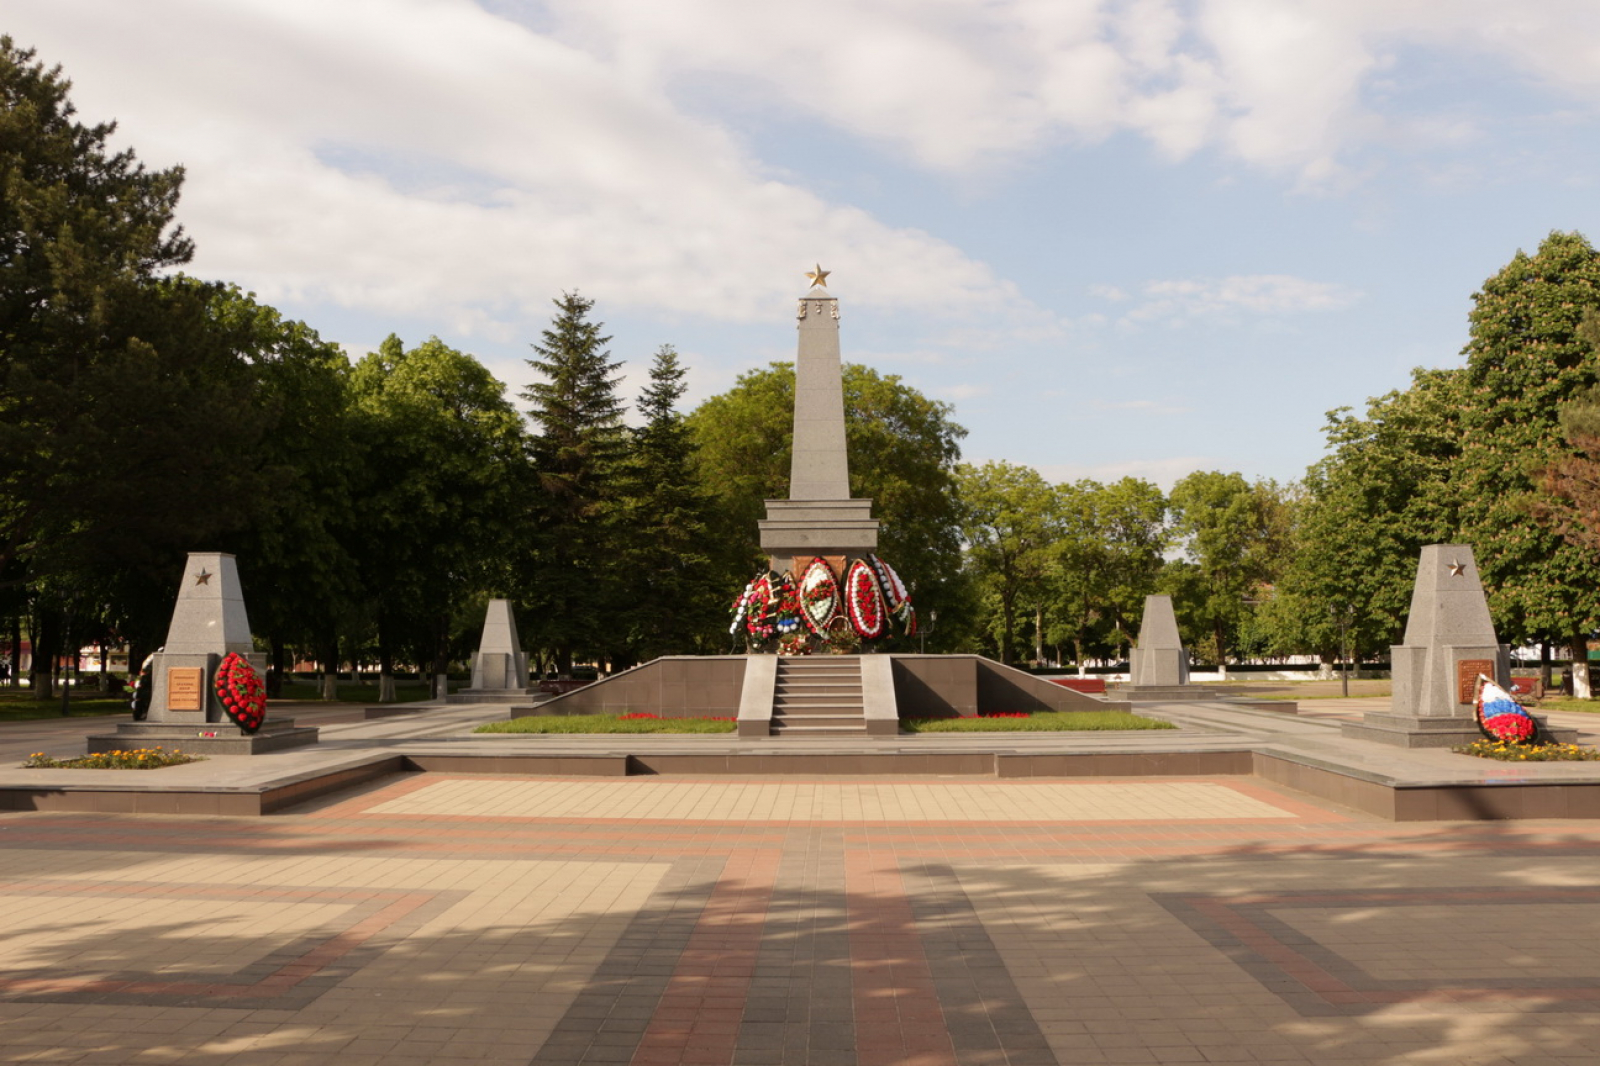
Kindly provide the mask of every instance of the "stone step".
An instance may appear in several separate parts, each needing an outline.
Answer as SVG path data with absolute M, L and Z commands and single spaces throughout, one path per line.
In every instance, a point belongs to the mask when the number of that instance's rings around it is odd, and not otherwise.
M 833 719 L 857 721 L 864 721 L 864 715 L 860 709 L 825 708 L 813 711 L 801 710 L 789 710 L 775 711 L 772 720 L 801 720 L 810 721 L 822 719 Z
M 853 714 L 859 717 L 867 712 L 866 704 L 858 703 L 838 703 L 833 703 L 773 703 L 773 714 L 822 714 Z

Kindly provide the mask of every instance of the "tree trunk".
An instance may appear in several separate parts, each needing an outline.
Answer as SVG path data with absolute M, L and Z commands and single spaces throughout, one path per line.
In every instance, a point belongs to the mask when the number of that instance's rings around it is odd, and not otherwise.
M 52 613 L 41 609 L 34 635 L 31 671 L 33 699 L 46 700 L 53 698 L 52 674 L 62 636 L 60 619 Z
M 1011 646 L 1011 639 L 1015 621 L 1015 609 L 1014 604 L 1010 598 L 1002 596 L 1001 604 L 1002 608 L 1002 630 L 999 636 L 999 652 L 1001 662 L 1007 665 L 1012 665 L 1013 657 Z
M 1540 679 L 1542 689 L 1549 690 L 1551 685 L 1551 674 L 1550 641 L 1541 639 L 1540 646 Z
M 285 664 L 286 656 L 284 643 L 277 635 L 270 637 L 270 668 L 266 684 L 268 699 L 281 699 L 284 684 Z
M 14 614 L 11 618 L 10 638 L 11 648 L 10 662 L 11 668 L 9 683 L 13 688 L 20 688 L 22 671 L 22 626 L 20 614 Z
M 1081 633 L 1075 637 L 1074 642 L 1075 661 L 1077 666 L 1077 676 L 1080 678 L 1086 677 L 1086 667 L 1084 662 Z
M 1570 646 L 1571 658 L 1572 693 L 1575 698 L 1586 699 L 1591 698 L 1588 667 L 1588 640 L 1585 634 L 1572 637 Z
M 319 652 L 318 658 L 322 669 L 320 699 L 333 701 L 338 699 L 338 680 L 339 658 L 336 638 L 329 638 Z

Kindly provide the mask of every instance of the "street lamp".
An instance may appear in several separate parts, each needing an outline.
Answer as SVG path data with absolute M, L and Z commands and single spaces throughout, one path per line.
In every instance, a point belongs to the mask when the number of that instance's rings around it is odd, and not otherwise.
M 936 626 L 938 617 L 937 610 L 935 609 L 929 611 L 929 625 L 925 628 L 919 628 L 918 632 L 919 640 L 919 654 L 925 654 L 925 638 L 928 633 L 933 631 Z

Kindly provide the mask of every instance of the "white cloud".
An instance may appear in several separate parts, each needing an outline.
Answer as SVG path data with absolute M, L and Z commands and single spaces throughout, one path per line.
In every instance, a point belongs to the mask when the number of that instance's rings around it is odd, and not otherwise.
M 941 335 L 959 344 L 1045 342 L 1066 328 L 988 266 L 937 235 L 884 221 L 775 172 L 736 132 L 738 115 L 775 110 L 848 132 L 934 171 L 985 172 L 1065 140 L 1087 142 L 1132 130 L 1174 160 L 1211 147 L 1314 186 L 1350 180 L 1362 144 L 1468 144 L 1481 122 L 1469 109 L 1388 115 L 1368 100 L 1369 89 L 1404 77 L 1394 57 L 1407 47 L 1469 57 L 1486 69 L 1513 69 L 1591 115 L 1600 87 L 1600 5 L 1556 0 L 1204 0 L 815 0 L 804 9 L 720 0 L 547 0 L 526 24 L 470 0 L 9 0 L 6 30 L 66 67 L 85 118 L 118 117 L 122 140 L 151 165 L 186 164 L 189 175 L 180 215 L 200 246 L 195 271 L 238 280 L 271 301 L 323 302 L 389 315 L 426 307 L 454 332 L 506 342 L 561 289 L 579 288 L 613 306 L 723 319 L 771 320 L 801 288 L 800 269 L 820 258 L 855 304 L 967 322 Z M 1148 293 L 1135 319 L 1229 309 L 1269 315 L 1349 303 L 1337 286 L 1258 276 Z
M 1308 187 L 1346 182 L 1357 170 L 1344 156 L 1367 143 L 1388 140 L 1407 126 L 1470 128 L 1464 116 L 1385 115 L 1363 97 L 1378 76 L 1390 77 L 1397 49 L 1419 48 L 1458 55 L 1486 69 L 1512 69 L 1590 109 L 1600 87 L 1600 5 L 1571 0 L 1327 0 L 1118 0 L 994 0 L 980 5 L 951 0 L 813 0 L 801 14 L 782 6 L 689 0 L 650 4 L 634 0 L 549 0 L 568 37 L 611 55 L 633 78 L 667 88 L 720 78 L 736 82 L 741 99 L 773 103 L 898 149 L 921 165 L 938 170 L 980 170 L 1065 137 L 1094 141 L 1121 130 L 1136 131 L 1172 160 L 1215 146 L 1255 166 L 1295 175 Z
M 8 7 L 8 30 L 71 73 L 80 112 L 89 119 L 117 116 L 122 140 L 153 166 L 182 162 L 189 172 L 180 216 L 200 248 L 194 271 L 238 280 L 269 300 L 324 301 L 369 311 L 401 313 L 425 306 L 466 335 L 510 340 L 509 321 L 544 317 L 550 295 L 570 287 L 604 295 L 608 303 L 727 319 L 771 319 L 803 288 L 802 268 L 817 259 L 836 270 L 839 290 L 861 306 L 916 309 L 956 317 L 1030 310 L 1013 287 L 951 245 L 919 230 L 887 226 L 860 210 L 766 176 L 724 128 L 674 108 L 625 55 L 606 57 L 530 31 L 463 0 L 230 0 L 151 0 L 137 5 L 81 0 L 24 0 Z
M 1155 280 L 1144 285 L 1140 302 L 1123 316 L 1123 322 L 1134 323 L 1165 319 L 1184 320 L 1233 316 L 1241 312 L 1261 316 L 1274 316 L 1343 310 L 1361 299 L 1359 291 L 1337 284 L 1313 281 L 1286 275 L 1241 275 L 1214 279 Z

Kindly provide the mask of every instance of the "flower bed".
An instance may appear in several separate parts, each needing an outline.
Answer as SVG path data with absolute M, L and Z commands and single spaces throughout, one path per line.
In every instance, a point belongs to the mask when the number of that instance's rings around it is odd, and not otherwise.
M 1569 744 L 1552 743 L 1539 745 L 1520 743 L 1502 740 L 1480 739 L 1469 745 L 1452 748 L 1455 753 L 1502 761 L 1600 761 L 1600 750 Z
M 54 759 L 42 753 L 33 753 L 24 764 L 24 768 L 75 769 L 120 769 L 147 770 L 199 761 L 204 757 L 187 754 L 178 749 L 168 750 L 158 747 L 149 749 L 117 750 L 64 760 Z

